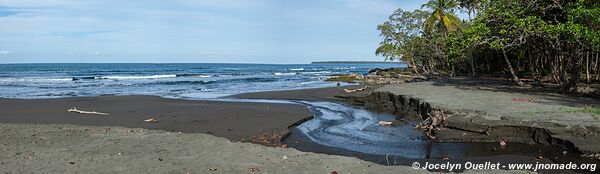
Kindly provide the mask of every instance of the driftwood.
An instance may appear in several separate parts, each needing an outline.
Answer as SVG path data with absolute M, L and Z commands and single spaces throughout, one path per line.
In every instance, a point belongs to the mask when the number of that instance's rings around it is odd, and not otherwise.
M 397 74 L 399 78 L 400 77 L 405 78 L 418 79 L 427 80 L 428 78 L 424 76 L 418 75 L 409 75 Z
M 424 130 L 423 131 L 427 137 L 433 140 L 437 139 L 436 138 L 435 134 L 435 130 L 440 130 L 445 126 L 446 118 L 442 110 L 433 110 L 432 112 L 427 114 L 427 118 L 421 121 L 415 128 Z
M 379 121 L 378 124 L 382 126 L 391 126 L 393 123 L 394 122 L 388 121 Z
M 364 86 L 366 87 L 355 89 L 345 89 L 343 90 L 347 93 L 350 93 L 360 91 L 361 91 L 371 88 L 368 86 Z
M 144 120 L 144 122 L 151 123 L 156 123 L 159 121 L 154 117 Z
M 88 114 L 103 115 L 111 115 L 107 113 L 98 112 L 94 111 L 88 111 L 78 110 L 78 109 L 74 107 L 74 108 L 66 110 L 69 112 L 73 112 L 83 114 Z

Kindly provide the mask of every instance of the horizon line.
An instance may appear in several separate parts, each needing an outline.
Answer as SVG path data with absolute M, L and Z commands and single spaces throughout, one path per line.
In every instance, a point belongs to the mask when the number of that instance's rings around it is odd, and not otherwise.
M 0 64 L 310 64 L 314 63 L 343 62 L 353 63 L 351 62 L 361 63 L 368 62 L 379 63 L 377 62 L 384 63 L 403 63 L 405 62 L 389 61 L 364 61 L 342 60 L 343 61 L 336 60 L 332 60 L 328 61 L 315 61 L 299 63 L 274 63 L 252 62 L 0 62 Z

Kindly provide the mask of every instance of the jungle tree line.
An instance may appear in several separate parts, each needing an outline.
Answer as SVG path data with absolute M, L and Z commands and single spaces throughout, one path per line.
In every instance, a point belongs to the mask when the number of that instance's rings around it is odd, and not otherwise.
M 474 77 L 483 74 L 504 74 L 512 79 L 519 85 L 523 86 L 522 78 L 534 79 L 538 81 L 557 83 L 565 92 L 571 91 L 578 82 L 600 81 L 600 64 L 599 60 L 600 42 L 600 0 L 431 0 L 418 10 L 410 11 L 399 9 L 392 14 L 387 21 L 377 27 L 383 39 L 376 51 L 377 55 L 384 56 L 386 60 L 400 60 L 406 62 L 412 71 L 419 74 L 447 74 L 453 76 L 457 74 L 468 74 Z M 461 19 L 456 15 L 460 11 L 468 13 L 469 19 Z

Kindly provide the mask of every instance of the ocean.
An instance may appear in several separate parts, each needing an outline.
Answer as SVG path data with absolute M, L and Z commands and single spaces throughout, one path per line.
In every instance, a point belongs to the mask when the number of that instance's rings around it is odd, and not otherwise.
M 136 63 L 134 64 L 0 64 L 0 97 L 7 98 L 33 99 L 38 98 L 57 98 L 79 96 L 121 95 L 153 95 L 168 98 L 191 99 L 205 99 L 216 98 L 240 93 L 266 91 L 312 88 L 336 86 L 337 82 L 329 82 L 323 81 L 329 76 L 334 74 L 351 73 L 365 74 L 373 68 L 405 67 L 405 64 L 380 64 L 376 63 L 362 64 L 209 64 L 205 63 L 173 64 L 144 64 Z

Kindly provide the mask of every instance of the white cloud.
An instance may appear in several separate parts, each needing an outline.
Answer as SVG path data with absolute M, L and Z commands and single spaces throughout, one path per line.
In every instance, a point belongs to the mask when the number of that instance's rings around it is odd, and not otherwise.
M 327 1 L 317 0 L 295 1 L 267 0 L 227 0 L 223 1 L 205 0 L 176 0 L 167 2 L 162 0 L 132 1 L 103 0 L 0 0 L 0 11 L 4 10 L 18 13 L 0 17 L 0 48 L 5 50 L 0 55 L 11 54 L 10 49 L 20 52 L 9 57 L 15 60 L 26 58 L 33 60 L 51 57 L 57 61 L 73 61 L 62 57 L 78 57 L 77 61 L 90 57 L 96 59 L 104 55 L 119 57 L 131 57 L 132 61 L 141 61 L 135 57 L 159 58 L 164 57 L 208 57 L 193 61 L 216 61 L 209 57 L 240 57 L 239 62 L 254 62 L 258 61 L 273 62 L 307 62 L 306 57 L 360 57 L 377 58 L 372 52 L 379 42 L 378 32 L 374 27 L 382 22 L 397 8 L 418 5 L 417 0 L 333 0 Z M 271 56 L 274 60 L 258 59 L 258 55 Z M 207 50 L 196 50 L 202 48 Z
M 74 0 L 3 0 L 1 1 L 0 2 L 0 6 L 9 7 L 25 8 L 36 7 L 48 7 L 61 6 L 78 4 L 78 1 Z
M 0 50 L 0 55 L 6 55 L 14 53 L 13 52 L 9 50 Z

